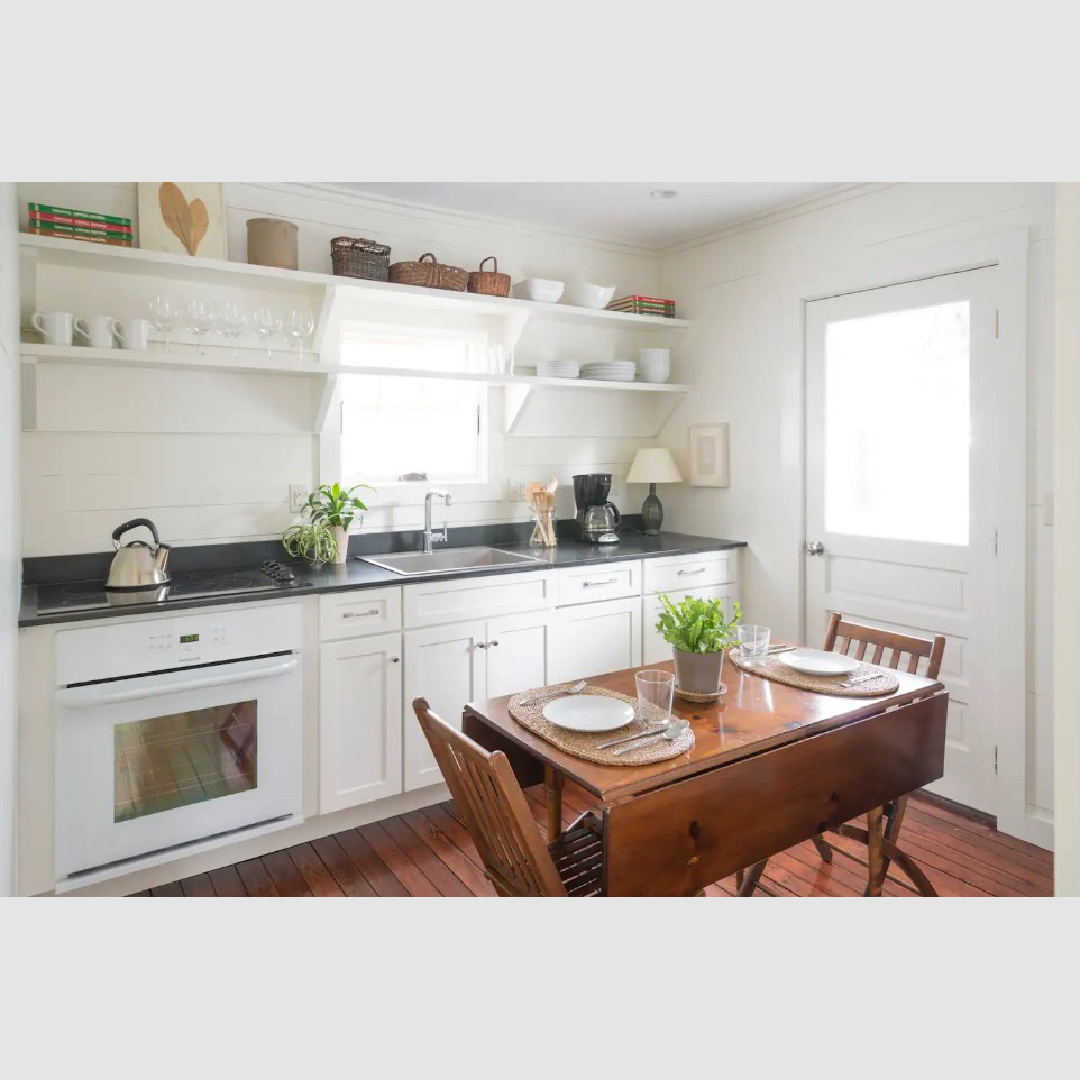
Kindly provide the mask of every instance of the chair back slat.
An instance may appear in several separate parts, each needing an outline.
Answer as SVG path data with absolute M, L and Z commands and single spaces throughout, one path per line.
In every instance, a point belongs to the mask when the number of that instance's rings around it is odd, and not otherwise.
M 499 893 L 512 896 L 567 896 L 554 863 L 534 821 L 525 797 L 505 755 L 499 751 L 490 753 L 434 714 L 424 698 L 413 700 L 413 708 L 485 868 L 487 875 Z
M 906 669 L 909 674 L 917 674 L 920 660 L 926 659 L 925 677 L 937 680 L 940 670 L 945 642 L 944 636 L 939 634 L 930 639 L 898 633 L 880 628 L 845 620 L 839 612 L 834 612 L 831 616 L 824 643 L 824 650 L 848 654 L 850 644 L 858 643 L 854 659 L 863 660 L 868 650 L 873 647 L 869 663 L 881 664 L 886 650 L 892 650 L 887 666 L 898 669 L 904 657 L 908 657 Z M 836 649 L 838 640 L 841 646 Z

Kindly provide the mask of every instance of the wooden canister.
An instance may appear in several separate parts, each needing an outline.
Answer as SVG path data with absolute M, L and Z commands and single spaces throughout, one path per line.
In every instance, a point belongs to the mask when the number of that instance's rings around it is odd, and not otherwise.
M 294 270 L 298 269 L 298 228 L 296 224 L 283 219 L 265 218 L 253 218 L 247 220 L 247 260 L 249 264 L 268 266 Z

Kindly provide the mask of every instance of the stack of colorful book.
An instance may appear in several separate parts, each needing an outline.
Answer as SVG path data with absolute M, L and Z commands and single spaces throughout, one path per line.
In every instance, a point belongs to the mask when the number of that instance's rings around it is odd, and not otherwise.
M 130 218 L 104 215 L 93 212 L 56 207 L 31 201 L 29 205 L 29 231 L 33 234 L 67 238 L 119 246 L 132 247 L 132 227 Z
M 612 300 L 607 306 L 608 310 L 620 311 L 646 315 L 675 318 L 675 300 L 648 297 L 636 294 L 628 296 Z

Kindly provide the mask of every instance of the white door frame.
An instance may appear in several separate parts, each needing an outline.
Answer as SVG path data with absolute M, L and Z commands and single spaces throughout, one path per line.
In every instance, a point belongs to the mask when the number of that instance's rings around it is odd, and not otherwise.
M 1026 620 L 1027 516 L 1027 345 L 1028 229 L 1015 229 L 827 271 L 802 279 L 799 291 L 802 331 L 800 467 L 799 471 L 800 549 L 806 537 L 806 304 L 812 301 L 985 266 L 998 266 L 1000 297 L 998 396 L 997 411 L 1001 443 L 1017 452 L 1004 454 L 998 481 L 998 558 L 995 575 L 998 622 L 991 647 L 999 676 L 1000 717 L 1018 717 L 1016 722 L 997 726 L 992 735 L 998 750 L 998 829 L 1005 833 L 1049 847 L 1053 831 L 1045 823 L 1027 815 Z M 799 572 L 798 621 L 806 634 L 806 565 L 800 553 Z

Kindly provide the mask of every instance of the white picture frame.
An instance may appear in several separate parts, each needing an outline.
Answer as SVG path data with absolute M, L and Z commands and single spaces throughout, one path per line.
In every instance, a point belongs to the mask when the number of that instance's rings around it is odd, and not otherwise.
M 729 423 L 691 426 L 688 431 L 690 472 L 689 484 L 696 486 L 729 487 Z
M 227 260 L 228 252 L 225 187 L 224 183 L 182 182 L 139 182 L 137 186 L 138 206 L 139 248 L 147 250 Z

